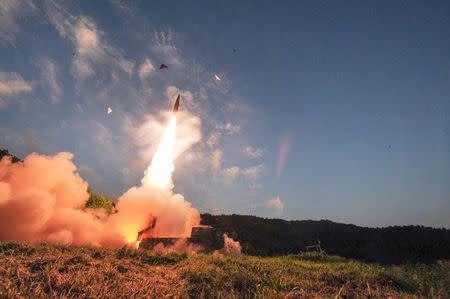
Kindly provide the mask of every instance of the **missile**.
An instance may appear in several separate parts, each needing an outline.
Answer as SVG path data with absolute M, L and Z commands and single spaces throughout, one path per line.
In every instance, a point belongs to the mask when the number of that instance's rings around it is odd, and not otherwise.
M 174 105 L 173 109 L 173 113 L 179 112 L 178 111 L 180 99 L 180 94 L 179 94 Z

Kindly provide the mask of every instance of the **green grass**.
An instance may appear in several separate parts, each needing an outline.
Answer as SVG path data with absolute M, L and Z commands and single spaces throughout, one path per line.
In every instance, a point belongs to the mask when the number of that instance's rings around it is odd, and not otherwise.
M 125 248 L 116 250 L 87 247 L 77 247 L 42 244 L 33 245 L 12 243 L 0 243 L 0 297 L 13 298 L 19 297 L 38 298 L 58 297 L 123 298 L 131 297 L 162 298 L 318 298 L 355 297 L 430 298 L 450 298 L 450 262 L 444 261 L 432 265 L 416 264 L 409 264 L 397 266 L 387 266 L 363 263 L 339 257 L 312 253 L 265 258 L 249 256 L 232 257 L 199 254 L 195 255 L 177 254 L 161 255 L 142 250 L 133 250 Z

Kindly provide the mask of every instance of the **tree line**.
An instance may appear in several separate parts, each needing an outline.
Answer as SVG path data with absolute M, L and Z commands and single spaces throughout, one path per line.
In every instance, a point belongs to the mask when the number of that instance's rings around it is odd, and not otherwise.
M 407 226 L 392 226 L 381 228 L 370 228 L 347 224 L 336 223 L 328 220 L 315 221 L 311 220 L 289 221 L 278 219 L 268 219 L 254 216 L 234 215 L 222 215 L 216 216 L 209 214 L 202 214 L 202 224 L 209 225 L 219 228 L 230 235 L 234 239 L 240 242 L 243 252 L 247 254 L 263 256 L 269 256 L 298 253 L 306 250 L 306 246 L 320 243 L 321 248 L 328 254 L 334 254 L 345 257 L 366 261 L 393 264 L 409 262 L 430 262 L 441 259 L 450 259 L 450 230 L 413 225 Z

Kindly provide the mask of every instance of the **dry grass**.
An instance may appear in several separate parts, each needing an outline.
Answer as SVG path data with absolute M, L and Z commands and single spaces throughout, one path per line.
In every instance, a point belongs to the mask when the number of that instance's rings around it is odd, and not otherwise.
M 65 298 L 215 298 L 303 298 L 374 297 L 410 298 L 421 297 L 450 298 L 450 263 L 446 262 L 433 265 L 408 265 L 392 267 L 361 263 L 336 257 L 330 257 L 313 254 L 294 255 L 272 258 L 263 258 L 247 256 L 237 257 L 229 257 L 206 255 L 196 255 L 188 256 L 184 254 L 155 255 L 148 252 L 122 249 L 118 250 L 99 249 L 86 247 L 69 247 L 44 244 L 34 245 L 7 243 L 0 243 L 0 298 L 46 298 L 50 297 Z

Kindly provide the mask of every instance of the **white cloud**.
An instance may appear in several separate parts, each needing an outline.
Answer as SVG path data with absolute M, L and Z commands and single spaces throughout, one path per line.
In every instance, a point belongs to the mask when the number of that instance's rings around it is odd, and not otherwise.
M 93 56 L 97 55 L 102 54 L 102 47 L 100 43 L 100 34 L 94 22 L 88 19 L 87 17 L 81 16 L 78 21 L 74 29 L 75 38 L 77 53 L 79 54 Z
M 34 3 L 30 0 L 2 0 L 0 3 L 0 41 L 5 43 L 13 43 L 15 39 L 15 35 L 19 30 L 19 20 L 22 16 L 35 9 Z
M 235 125 L 230 123 L 226 123 L 224 124 L 218 125 L 217 124 L 216 129 L 226 134 L 231 135 L 236 133 L 240 131 L 240 127 L 239 125 Z
M 120 68 L 131 77 L 135 64 L 135 63 L 131 61 L 126 59 L 120 55 L 118 54 L 117 53 L 115 58 L 114 56 L 115 61 L 119 67 Z
M 52 103 L 58 103 L 60 100 L 62 94 L 62 90 L 57 80 L 58 74 L 56 64 L 49 60 L 43 60 L 38 63 L 38 67 L 40 68 L 42 80 L 50 89 L 50 96 Z
M 230 180 L 234 179 L 239 173 L 240 172 L 240 168 L 237 166 L 232 166 L 234 167 L 230 167 L 223 170 L 223 174 L 225 177 L 226 178 Z
M 250 158 L 254 159 L 258 158 L 262 158 L 264 154 L 264 150 L 263 150 L 259 148 L 255 148 L 251 146 L 246 146 L 244 150 L 244 154 Z
M 140 79 L 142 80 L 148 77 L 155 69 L 155 68 L 151 61 L 147 58 L 146 58 L 139 68 L 139 70 L 138 74 Z
M 217 125 L 207 140 L 207 142 L 208 146 L 212 148 L 217 147 L 222 136 L 223 135 L 232 135 L 240 131 L 240 126 L 229 123 L 223 123 L 225 124 L 221 124 Z
M 62 36 L 71 40 L 74 45 L 75 49 L 73 57 L 73 63 L 72 70 L 74 75 L 79 78 L 87 78 L 94 75 L 95 73 L 92 63 L 101 59 L 104 55 L 104 46 L 102 43 L 101 38 L 102 32 L 98 31 L 96 24 L 86 16 L 73 16 L 60 5 L 52 1 L 46 1 L 45 11 L 50 21 L 55 27 L 60 34 Z
M 164 31 L 159 31 L 155 30 L 154 34 L 154 38 L 153 40 L 154 44 L 152 48 L 155 53 L 160 56 L 169 67 L 178 66 L 182 65 L 181 57 L 180 56 L 179 51 L 175 45 L 176 34 L 172 30 Z
M 284 210 L 284 204 L 280 198 L 281 197 L 275 197 L 266 201 L 264 204 L 267 208 L 271 208 L 281 212 L 282 211 Z
M 258 165 L 246 168 L 242 171 L 242 175 L 248 179 L 251 180 L 255 180 L 259 178 L 263 175 L 264 171 L 264 165 L 260 164 Z
M 97 29 L 95 24 L 87 18 L 82 16 L 79 19 L 77 23 L 73 29 L 74 33 L 76 50 L 73 62 L 74 71 L 76 75 L 82 78 L 86 78 L 95 74 L 92 64 L 103 57 L 104 53 L 104 46 L 101 45 L 100 38 L 101 33 Z
M 215 135 L 214 133 L 209 136 L 211 137 L 208 137 L 207 142 L 208 146 L 212 148 L 218 146 L 219 142 L 220 135 L 216 133 Z
M 116 70 L 119 70 L 131 76 L 134 67 L 134 63 L 124 58 L 116 49 L 105 42 L 103 37 L 105 33 L 99 29 L 94 21 L 85 15 L 75 16 L 66 11 L 62 6 L 54 2 L 46 1 L 44 9 L 50 21 L 56 28 L 60 35 L 71 40 L 75 48 L 73 59 L 72 73 L 78 79 L 87 79 L 101 71 L 108 74 Z
M 15 73 L 11 73 L 1 72 L 0 70 L 0 94 L 6 95 L 10 95 L 18 93 L 29 92 L 33 91 L 32 90 L 32 86 L 19 75 L 20 74 Z
M 221 150 L 217 149 L 211 154 L 211 165 L 214 170 L 219 170 L 221 167 L 221 160 L 223 153 Z
M 9 103 L 9 99 L 21 93 L 28 93 L 32 91 L 32 87 L 30 83 L 24 80 L 19 74 L 15 73 L 8 73 L 0 71 L 0 108 L 6 107 Z

